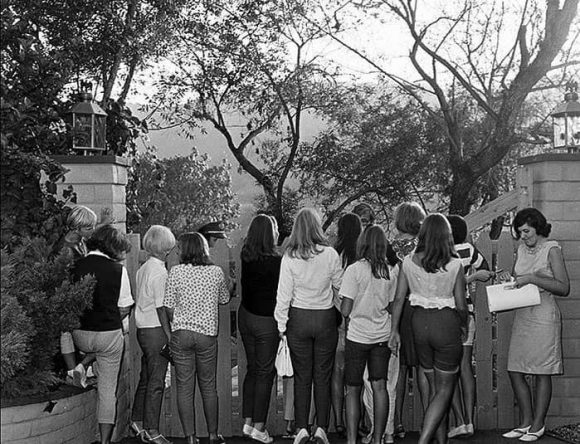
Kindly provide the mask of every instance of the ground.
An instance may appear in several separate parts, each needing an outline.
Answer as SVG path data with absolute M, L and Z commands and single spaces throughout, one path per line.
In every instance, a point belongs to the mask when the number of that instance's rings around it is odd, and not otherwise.
M 507 439 L 501 437 L 501 433 L 496 431 L 477 431 L 473 437 L 466 439 L 453 439 L 449 440 L 449 444 L 514 444 L 521 442 L 519 440 Z M 396 439 L 395 444 L 407 444 L 416 443 L 418 439 L 418 433 L 411 432 L 403 439 Z M 561 444 L 567 441 L 562 441 L 553 437 L 545 436 L 538 441 L 541 444 Z M 226 438 L 227 444 L 248 444 L 251 442 L 241 437 Z M 335 434 L 329 434 L 329 440 L 331 444 L 345 444 L 346 440 L 338 438 Z M 135 438 L 126 438 L 120 443 L 125 444 L 140 444 L 139 440 Z M 275 437 L 274 444 L 292 444 L 291 440 Z M 175 444 L 185 444 L 185 438 L 168 438 Z M 201 444 L 207 444 L 207 439 L 201 439 Z

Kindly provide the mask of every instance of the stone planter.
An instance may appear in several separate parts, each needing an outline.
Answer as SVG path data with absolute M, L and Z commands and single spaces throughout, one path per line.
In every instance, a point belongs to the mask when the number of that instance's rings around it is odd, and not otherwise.
M 96 415 L 97 391 L 94 389 L 60 399 L 19 406 L 5 407 L 1 408 L 1 444 L 43 444 L 54 443 L 65 444 L 88 443 L 94 442 L 98 436 Z M 51 411 L 48 407 L 50 403 L 55 403 Z

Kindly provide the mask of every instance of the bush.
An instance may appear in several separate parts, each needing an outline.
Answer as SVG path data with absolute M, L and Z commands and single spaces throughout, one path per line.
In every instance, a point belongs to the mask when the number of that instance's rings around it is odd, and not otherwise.
M 1 263 L 1 367 L 0 380 L 2 385 L 1 392 L 3 398 L 11 398 L 46 392 L 63 381 L 58 377 L 54 359 L 59 353 L 60 333 L 79 327 L 79 319 L 84 310 L 91 307 L 95 280 L 90 275 L 77 283 L 69 281 L 72 256 L 65 251 L 55 257 L 51 256 L 52 247 L 43 239 L 37 238 L 32 240 L 27 239 L 10 254 L 2 250 Z

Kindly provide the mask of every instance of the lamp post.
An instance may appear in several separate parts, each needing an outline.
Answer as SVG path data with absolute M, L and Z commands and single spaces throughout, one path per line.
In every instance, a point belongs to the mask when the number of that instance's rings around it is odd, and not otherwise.
M 93 100 L 92 94 L 86 90 L 90 84 L 83 83 L 81 86 L 83 90 L 79 94 L 80 101 L 73 106 L 70 111 L 72 115 L 73 149 L 78 150 L 82 150 L 84 154 L 93 151 L 104 151 L 106 148 L 106 121 L 107 113 L 97 104 Z
M 554 140 L 554 148 L 559 149 L 565 149 L 569 152 L 577 152 L 580 148 L 580 104 L 578 101 L 578 95 L 577 91 L 578 83 L 574 81 L 569 81 L 566 86 L 566 92 L 564 96 L 564 102 L 559 105 L 551 115 L 553 120 Z

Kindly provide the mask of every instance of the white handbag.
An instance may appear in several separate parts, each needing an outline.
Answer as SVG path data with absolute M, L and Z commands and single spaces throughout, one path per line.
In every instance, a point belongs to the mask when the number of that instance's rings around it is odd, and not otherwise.
M 538 305 L 541 303 L 539 290 L 537 286 L 532 284 L 528 284 L 519 288 L 515 288 L 513 282 L 487 286 L 486 287 L 489 311 L 494 312 L 502 311 L 531 306 Z
M 293 369 L 291 360 L 290 355 L 290 351 L 288 345 L 286 336 L 284 335 L 280 341 L 275 362 L 275 366 L 277 370 L 279 376 L 286 377 L 293 377 Z

